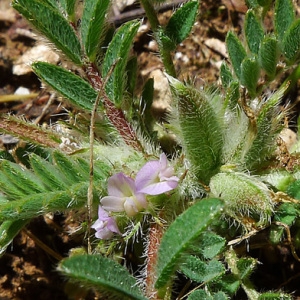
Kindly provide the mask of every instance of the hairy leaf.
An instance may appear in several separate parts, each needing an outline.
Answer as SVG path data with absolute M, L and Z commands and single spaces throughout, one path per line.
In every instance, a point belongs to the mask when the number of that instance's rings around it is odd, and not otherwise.
M 241 66 L 242 62 L 246 57 L 246 51 L 243 46 L 239 39 L 237 37 L 233 32 L 229 32 L 227 35 L 226 39 L 226 43 L 230 60 L 231 62 L 236 75 L 239 79 L 241 76 Z
M 255 54 L 258 54 L 259 48 L 262 40 L 264 36 L 264 30 L 261 23 L 255 14 L 253 10 L 248 10 L 246 14 L 245 21 L 245 33 L 248 46 L 251 52 Z
M 183 140 L 183 145 L 188 158 L 191 162 L 193 171 L 199 180 L 207 184 L 212 176 L 217 173 L 221 164 L 222 148 L 223 143 L 221 122 L 215 108 L 212 104 L 213 95 L 202 92 L 192 87 L 186 86 L 171 77 L 169 79 L 178 104 L 178 116 L 180 128 Z
M 109 0 L 86 0 L 84 3 L 84 7 L 82 16 L 81 21 L 81 36 L 84 47 L 86 54 L 91 62 L 95 61 L 97 52 L 101 41 L 104 37 L 105 27 L 104 29 L 106 17 L 110 2 Z
M 113 68 L 112 73 L 109 78 L 105 88 L 107 94 L 111 101 L 119 108 L 122 102 L 124 95 L 124 87 L 125 83 L 124 72 L 126 68 L 129 51 L 131 49 L 133 40 L 136 34 L 139 27 L 140 23 L 136 21 L 132 21 L 126 23 L 119 28 L 113 37 L 109 45 L 104 58 L 102 68 L 102 75 L 104 78 L 109 75 L 111 68 Z
M 100 255 L 74 255 L 62 261 L 59 265 L 58 270 L 67 276 L 85 286 L 91 286 L 105 294 L 111 299 L 115 298 L 118 299 L 146 300 L 142 293 L 138 287 L 135 278 L 131 276 L 125 268 L 118 263 L 114 262 L 114 261 Z
M 276 138 L 282 129 L 282 125 L 280 123 L 283 117 L 283 114 L 279 113 L 278 106 L 279 102 L 282 98 L 284 94 L 286 87 L 280 89 L 276 92 L 268 99 L 263 103 L 260 109 L 256 122 L 256 126 L 254 138 L 250 147 L 247 151 L 244 157 L 245 164 L 247 169 L 250 170 L 256 168 L 274 151 L 275 147 Z M 251 136 L 254 133 L 250 130 L 247 134 Z
M 88 185 L 88 181 L 83 183 L 79 183 L 69 186 L 68 190 L 49 192 L 37 193 L 33 193 L 29 195 L 21 197 L 17 200 L 11 201 L 7 203 L 0 203 L 0 222 L 3 222 L 7 220 L 19 220 L 30 219 L 49 212 L 63 211 L 76 208 L 82 207 L 86 202 L 86 196 Z
M 199 235 L 221 212 L 223 205 L 222 201 L 218 199 L 204 199 L 195 204 L 175 219 L 163 236 L 158 252 L 157 271 L 157 279 L 155 286 L 159 289 L 164 287 L 167 283 L 175 270 L 175 266 L 179 261 L 181 256 L 193 240 L 199 236 Z
M 227 63 L 223 62 L 220 69 L 220 76 L 222 81 L 222 85 L 226 88 L 227 88 L 233 79 L 233 77 L 230 69 Z
M 285 34 L 282 42 L 283 46 L 283 50 L 284 56 L 288 59 L 290 63 L 292 63 L 299 57 L 300 51 L 300 19 L 297 19 L 286 32 Z
M 19 219 L 21 220 L 16 220 L 10 221 L 12 220 L 4 221 L 0 226 L 0 256 L 4 254 L 5 251 L 10 244 L 14 238 L 19 232 L 29 221 L 30 220 L 25 220 Z
M 97 96 L 96 92 L 90 85 L 90 84 L 78 76 L 58 66 L 52 65 L 48 63 L 42 62 L 37 62 L 32 65 L 32 67 L 35 73 L 40 77 L 49 85 L 69 100 L 73 104 L 78 107 L 88 110 L 92 110 L 93 104 Z
M 275 29 L 278 35 L 280 42 L 284 37 L 287 31 L 288 30 L 295 19 L 295 12 L 292 0 L 276 0 L 275 3 L 275 13 L 274 17 L 275 25 Z
M 241 75 L 240 79 L 242 84 L 246 87 L 250 95 L 253 99 L 256 95 L 256 90 L 257 84 L 260 74 L 260 69 L 259 64 L 255 56 L 251 58 L 246 58 L 242 61 L 241 68 Z
M 180 8 L 176 10 L 174 14 L 171 17 L 165 29 L 165 33 L 173 42 L 175 46 L 182 42 L 189 34 L 195 22 L 199 5 L 199 1 L 189 1 L 181 6 Z
M 277 39 L 273 37 L 268 36 L 270 37 L 265 37 L 262 42 L 259 51 L 259 62 L 261 66 L 269 77 L 269 80 L 271 80 L 275 77 L 276 73 L 277 61 L 278 63 L 279 57 L 279 53 L 280 55 Z
M 269 292 L 261 294 L 258 298 L 258 300 L 291 300 L 293 299 L 291 295 L 285 294 L 281 292 Z
M 81 46 L 79 40 L 76 35 L 74 30 L 65 18 L 56 10 L 51 6 L 44 2 L 40 0 L 14 0 L 11 5 L 18 11 L 55 45 L 58 48 L 69 58 L 76 64 L 81 65 Z
M 212 260 L 208 262 L 203 261 L 200 259 L 194 256 L 189 256 L 189 258 L 180 266 L 180 270 L 190 279 L 199 283 L 203 282 L 207 282 L 212 280 L 216 280 L 219 277 L 225 273 L 225 268 L 222 263 L 217 260 Z

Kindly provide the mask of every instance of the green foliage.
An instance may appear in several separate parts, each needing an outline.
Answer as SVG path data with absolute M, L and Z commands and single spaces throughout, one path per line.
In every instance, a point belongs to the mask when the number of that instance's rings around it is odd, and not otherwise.
M 289 295 L 281 293 L 271 292 L 267 292 L 269 293 L 263 293 L 263 294 L 259 296 L 258 300 L 292 300 L 293 298 Z
M 300 47 L 300 19 L 297 19 L 286 32 L 282 41 L 283 47 L 283 52 L 285 56 L 290 63 L 294 63 L 295 60 L 299 57 Z
M 126 68 L 128 55 L 131 48 L 132 43 L 135 36 L 139 27 L 140 23 L 136 21 L 126 22 L 122 27 L 120 27 L 117 31 L 114 36 L 109 45 L 104 58 L 102 66 L 102 75 L 104 78 L 109 75 L 109 78 L 105 88 L 107 95 L 114 104 L 119 108 L 122 104 L 124 93 L 125 77 L 124 72 Z M 109 74 L 112 67 L 113 69 L 111 74 Z
M 18 220 L 7 220 L 1 223 L 0 228 L 0 256 L 2 256 L 5 252 L 7 248 L 11 243 L 15 237 L 19 232 L 29 221 L 30 220 L 24 219 L 26 220 L 20 219 Z
M 87 110 L 91 110 L 94 102 L 97 96 L 96 91 L 92 88 L 90 84 L 78 76 L 58 66 L 43 62 L 37 62 L 32 65 L 32 67 L 35 73 L 40 77 L 49 85 L 54 89 L 67 98 L 72 104 L 76 106 Z
M 31 219 L 37 216 L 50 212 L 61 211 L 84 207 L 86 200 L 86 196 L 89 179 L 89 174 L 88 169 L 83 169 L 82 164 L 83 158 L 69 157 L 58 151 L 54 151 L 51 157 L 52 163 L 34 154 L 31 155 L 30 162 L 32 170 L 26 169 L 15 163 L 5 160 L 1 160 L 0 181 L 2 187 L 1 190 L 4 194 L 0 203 L 0 220 L 2 223 L 0 228 L 3 233 L 1 241 L 0 248 L 4 249 L 23 226 Z M 99 184 L 107 178 L 110 168 L 103 163 L 100 165 L 96 165 L 94 172 Z
M 80 255 L 78 254 L 63 260 L 58 267 L 59 271 L 71 278 L 73 280 L 88 287 L 92 286 L 94 288 L 109 296 L 111 298 L 113 297 L 125 299 L 146 300 L 142 293 L 138 287 L 135 278 L 130 275 L 126 269 L 116 262 L 100 255 Z
M 38 0 L 16 0 L 12 2 L 12 6 L 17 10 L 28 20 L 42 33 L 59 49 L 71 60 L 78 65 L 82 65 L 81 58 L 81 48 L 79 40 L 76 35 L 73 29 L 66 19 L 62 16 L 58 10 L 50 6 L 46 1 Z
M 276 74 L 276 68 L 279 57 L 280 52 L 279 51 L 278 43 L 276 38 L 272 36 L 265 36 L 263 40 L 259 49 L 259 61 L 261 66 L 269 77 L 270 80 L 274 79 L 274 78 Z
M 222 63 L 220 70 L 220 75 L 222 82 L 222 86 L 225 88 L 227 88 L 233 79 L 233 77 L 230 69 L 227 63 L 223 62 Z
M 144 195 L 148 205 L 143 213 L 130 218 L 121 211 L 107 212 L 110 221 L 98 219 L 98 226 L 107 229 L 112 216 L 116 221 L 123 236 L 116 242 L 102 240 L 95 249 L 93 244 L 88 245 L 89 254 L 71 256 L 59 263 L 59 271 L 84 287 L 97 289 L 106 298 L 143 299 L 150 298 L 154 295 L 167 299 L 171 297 L 176 272 L 182 272 L 197 288 L 187 292 L 188 299 L 207 299 L 220 300 L 232 298 L 242 288 L 249 299 L 291 299 L 281 292 L 258 292 L 251 282 L 257 263 L 256 259 L 243 254 L 239 255 L 227 243 L 228 236 L 233 242 L 247 238 L 239 235 L 252 231 L 257 232 L 270 226 L 270 243 L 279 244 L 289 225 L 295 244 L 298 239 L 300 209 L 296 199 L 300 199 L 299 175 L 297 169 L 278 170 L 276 159 L 276 140 L 283 126 L 286 108 L 279 109 L 281 99 L 297 82 L 300 76 L 299 70 L 300 20 L 296 18 L 292 0 L 276 0 L 274 10 L 274 33 L 270 34 L 264 27 L 266 13 L 271 6 L 271 0 L 250 0 L 246 2 L 250 8 L 246 14 L 241 37 L 230 31 L 226 38 L 230 64 L 223 63 L 220 72 L 222 86 L 199 90 L 176 79 L 172 53 L 190 33 L 199 9 L 199 1 L 191 0 L 175 10 L 166 26 L 161 26 L 154 3 L 163 1 L 141 0 L 159 48 L 159 53 L 169 80 L 173 96 L 170 119 L 157 121 L 153 115 L 152 105 L 155 100 L 154 81 L 151 77 L 139 90 L 141 95 L 136 95 L 138 59 L 131 56 L 131 48 L 141 23 L 135 20 L 125 23 L 116 30 L 107 31 L 110 1 L 86 0 L 81 6 L 73 0 L 13 0 L 12 5 L 27 19 L 76 66 L 56 66 L 43 62 L 37 62 L 32 65 L 34 72 L 53 89 L 65 97 L 74 107 L 84 110 L 79 114 L 74 113 L 74 122 L 66 122 L 68 129 L 66 135 L 76 141 L 76 148 L 68 147 L 72 154 L 63 153 L 65 137 L 13 117 L 2 118 L 0 130 L 37 145 L 36 149 L 25 148 L 11 153 L 0 151 L 0 254 L 2 254 L 18 232 L 33 218 L 49 212 L 88 208 L 88 227 L 94 216 L 90 215 L 91 199 L 87 203 L 88 191 L 97 199 L 112 194 L 109 177 L 120 172 L 134 179 L 143 164 L 155 160 L 150 165 L 159 164 L 165 170 L 155 170 L 155 180 L 149 177 L 150 184 L 165 184 L 169 173 L 178 176 L 169 185 L 178 183 L 178 188 L 159 195 Z M 147 260 L 134 257 L 135 262 L 146 264 L 146 271 L 142 275 L 144 293 L 139 289 L 136 279 L 114 259 L 128 248 L 127 242 L 132 248 L 132 256 L 141 254 L 148 244 Z M 164 147 L 163 139 L 174 146 L 166 154 L 170 160 L 167 166 L 156 160 Z M 276 82 L 281 72 L 287 72 L 294 69 L 284 83 Z M 158 227 L 162 223 L 161 230 L 153 233 L 151 223 L 153 219 Z M 111 254 L 111 258 L 90 253 L 98 252 Z M 122 183 L 113 193 L 124 193 Z M 294 164 L 299 153 L 295 153 L 290 158 Z M 279 85 L 276 91 L 270 93 L 269 87 Z M 115 194 L 113 201 L 124 201 Z M 139 243 L 135 242 L 140 236 L 146 239 Z M 94 105 L 97 99 L 100 109 Z M 128 254 L 128 266 L 132 260 Z
M 278 106 L 283 96 L 286 87 L 283 87 L 275 92 L 272 96 L 263 103 L 258 113 L 256 123 L 256 128 L 254 128 L 255 133 L 255 137 L 253 140 L 251 145 L 244 158 L 246 167 L 249 169 L 253 169 L 257 168 L 259 164 L 265 160 L 275 149 L 275 143 L 274 139 L 280 132 L 283 126 L 279 123 L 283 119 L 284 115 L 279 112 Z M 248 134 L 253 136 L 253 132 L 249 131 Z
M 213 176 L 210 182 L 210 188 L 213 195 L 222 198 L 225 202 L 225 211 L 237 220 L 244 216 L 252 217 L 258 221 L 265 222 L 271 221 L 270 220 L 275 204 L 272 199 L 270 192 L 265 184 L 254 177 L 252 177 L 243 173 L 235 172 L 227 172 L 225 173 L 218 173 L 217 175 Z
M 245 33 L 248 46 L 251 52 L 255 54 L 258 54 L 261 42 L 264 36 L 264 31 L 262 26 L 261 23 L 257 17 L 257 16 L 253 10 L 248 10 L 246 14 L 245 21 Z
M 84 7 L 81 22 L 81 34 L 82 42 L 84 46 L 86 54 L 90 60 L 90 61 L 95 62 L 96 55 L 99 50 L 100 43 L 104 36 L 103 36 L 105 31 L 104 27 L 106 20 L 106 15 L 109 7 L 110 1 L 106 0 L 105 1 L 101 0 L 93 1 L 95 0 L 86 0 L 84 3 Z
M 226 43 L 228 51 L 229 56 L 235 73 L 238 78 L 242 77 L 241 76 L 241 66 L 242 62 L 246 57 L 247 56 L 246 51 L 238 38 L 233 32 L 229 32 L 227 35 L 226 39 Z
M 199 1 L 189 1 L 182 6 L 174 12 L 167 25 L 164 31 L 164 38 L 169 38 L 172 42 L 174 46 L 169 50 L 175 50 L 175 47 L 183 41 L 189 34 L 196 19 L 198 8 L 199 10 Z
M 188 247 L 191 242 L 212 222 L 215 217 L 219 215 L 222 209 L 222 202 L 218 199 L 205 199 L 195 204 L 179 216 L 170 226 L 163 236 L 158 253 L 157 270 L 157 280 L 155 285 L 159 289 L 164 287 L 170 279 L 170 277 L 173 273 L 183 253 Z
M 214 95 L 212 94 L 207 94 L 189 86 L 186 86 L 173 78 L 169 78 L 172 89 L 177 101 L 178 113 L 178 119 L 185 149 L 187 155 L 193 166 L 193 171 L 198 179 L 206 184 L 207 184 L 212 176 L 217 173 L 221 164 L 222 150 L 223 143 L 221 123 L 218 115 L 213 103 Z
M 208 282 L 212 280 L 214 280 L 225 273 L 225 268 L 222 263 L 217 260 L 212 260 L 208 262 L 205 262 L 194 256 L 190 256 L 181 266 L 180 268 L 181 270 L 184 274 L 186 276 L 192 280 L 199 283 L 204 282 Z
M 291 0 L 276 0 L 275 3 L 275 16 L 274 20 L 275 24 L 275 29 L 277 33 L 280 40 L 282 41 L 288 29 L 294 21 L 295 17 L 295 13 L 293 4 Z
M 250 58 L 246 58 L 242 61 L 241 68 L 241 73 L 240 80 L 242 84 L 246 87 L 249 93 L 249 94 L 253 99 L 256 95 L 256 88 L 260 73 L 260 68 L 257 59 L 254 57 Z

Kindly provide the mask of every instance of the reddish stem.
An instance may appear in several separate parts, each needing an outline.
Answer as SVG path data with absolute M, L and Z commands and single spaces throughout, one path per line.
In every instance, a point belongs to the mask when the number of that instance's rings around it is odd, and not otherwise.
M 159 300 L 160 299 L 154 286 L 155 285 L 156 277 L 156 266 L 158 254 L 158 247 L 159 249 L 161 239 L 163 235 L 164 230 L 162 226 L 158 223 L 154 223 L 150 225 L 149 238 L 147 253 L 146 277 L 145 281 L 146 285 L 145 291 L 146 295 L 149 299 L 155 300 Z
M 143 148 L 138 139 L 137 138 L 136 134 L 131 125 L 126 119 L 122 110 L 116 107 L 109 99 L 103 90 L 104 88 L 103 80 L 99 74 L 95 66 L 91 65 L 86 68 L 86 72 L 87 76 L 93 87 L 97 91 L 103 91 L 103 102 L 106 112 L 107 117 L 114 126 L 118 131 L 126 144 L 130 146 L 139 151 L 144 152 Z

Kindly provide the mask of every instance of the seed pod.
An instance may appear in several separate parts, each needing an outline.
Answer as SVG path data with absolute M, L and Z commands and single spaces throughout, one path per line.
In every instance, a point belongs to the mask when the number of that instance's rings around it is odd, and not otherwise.
M 272 198 L 272 193 L 265 184 L 256 178 L 243 173 L 235 172 L 226 172 L 222 173 L 219 173 L 211 178 L 210 185 L 211 192 L 216 196 L 219 197 L 225 201 L 225 213 L 236 220 L 240 222 L 245 218 L 249 218 L 264 224 L 270 220 L 275 204 Z

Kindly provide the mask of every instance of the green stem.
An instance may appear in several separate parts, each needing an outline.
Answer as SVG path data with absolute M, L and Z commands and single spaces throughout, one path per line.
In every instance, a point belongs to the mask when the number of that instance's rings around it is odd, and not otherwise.
M 295 86 L 297 82 L 300 77 L 300 63 L 294 70 L 283 83 L 280 88 L 283 87 L 284 87 L 288 84 L 289 85 L 285 92 L 286 95 L 294 86 Z
M 144 8 L 147 17 L 150 23 L 152 30 L 157 41 L 159 46 L 160 55 L 167 73 L 173 77 L 177 77 L 172 57 L 170 51 L 166 50 L 162 42 L 156 33 L 157 33 L 160 27 L 159 21 L 154 7 L 151 1 L 149 0 L 140 0 L 142 5 Z
M 140 0 L 142 5 L 143 6 L 147 17 L 150 23 L 151 27 L 154 32 L 157 31 L 160 25 L 157 16 L 155 9 L 151 2 L 148 0 Z

